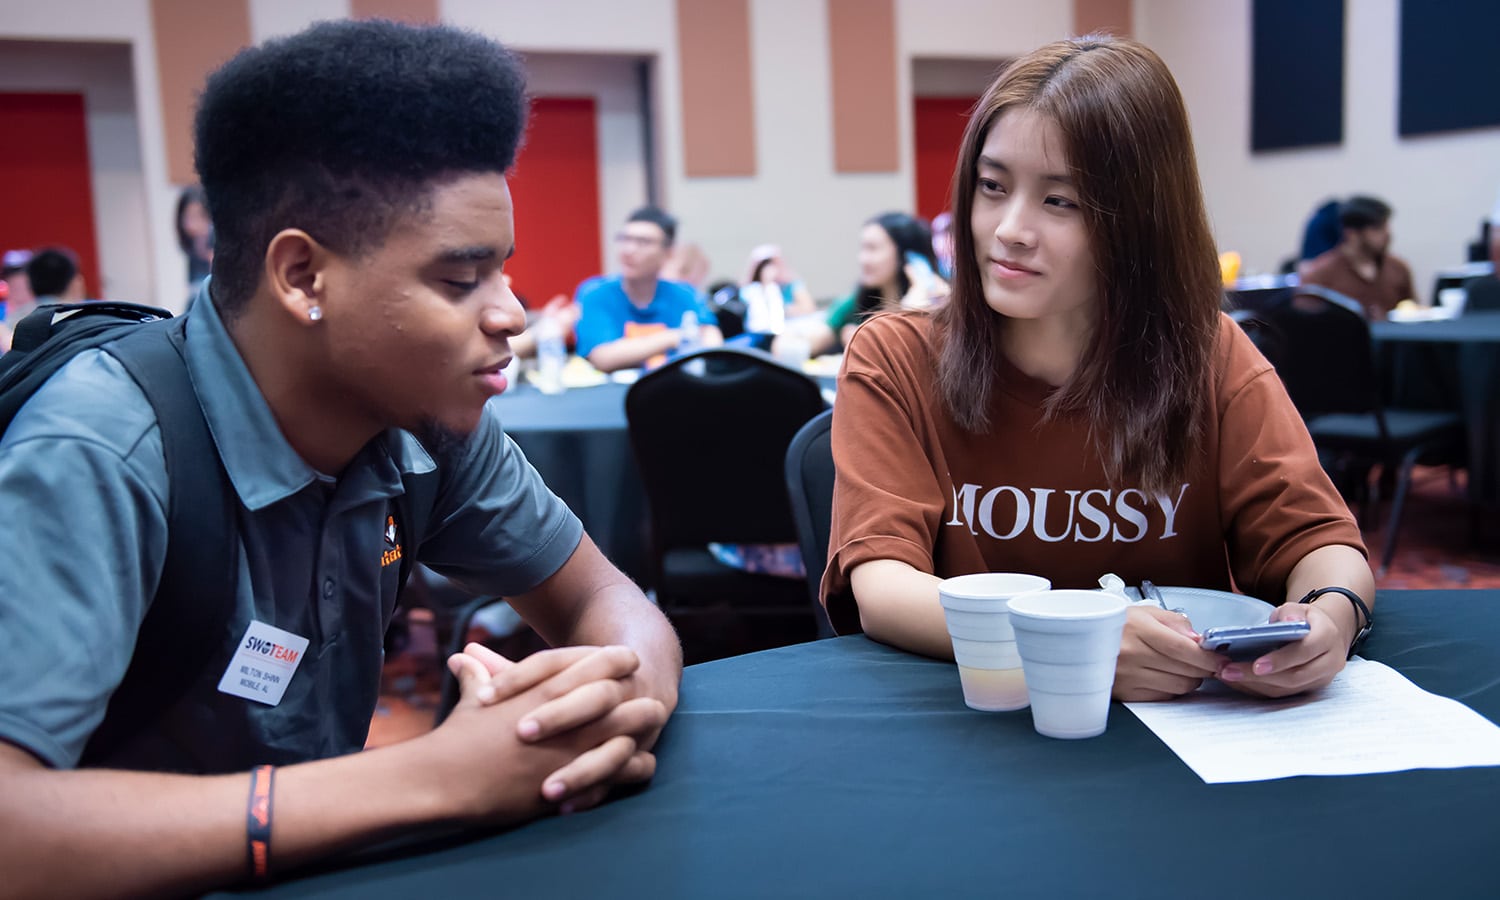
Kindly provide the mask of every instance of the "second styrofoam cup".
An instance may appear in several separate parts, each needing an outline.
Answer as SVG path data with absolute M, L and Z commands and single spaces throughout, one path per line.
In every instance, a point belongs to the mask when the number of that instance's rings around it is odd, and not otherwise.
M 1105 731 L 1114 676 L 1128 603 L 1118 595 L 1092 590 L 1043 590 L 1010 599 L 1010 617 L 1027 684 L 1035 729 L 1045 736 L 1067 739 L 1093 737 Z

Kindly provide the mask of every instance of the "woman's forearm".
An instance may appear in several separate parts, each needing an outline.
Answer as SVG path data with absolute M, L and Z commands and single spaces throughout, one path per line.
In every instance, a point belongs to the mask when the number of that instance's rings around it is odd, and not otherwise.
M 919 571 L 906 563 L 893 560 L 873 560 L 857 566 L 850 574 L 851 586 L 859 611 L 862 628 L 873 639 L 906 650 L 937 658 L 952 660 L 953 652 L 939 598 L 938 587 L 940 580 L 937 576 Z

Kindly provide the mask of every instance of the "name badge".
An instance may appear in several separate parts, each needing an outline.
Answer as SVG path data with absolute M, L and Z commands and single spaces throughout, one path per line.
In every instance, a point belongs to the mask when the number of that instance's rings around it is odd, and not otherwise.
M 253 619 L 217 687 L 220 692 L 272 706 L 278 705 L 308 646 L 308 639 Z

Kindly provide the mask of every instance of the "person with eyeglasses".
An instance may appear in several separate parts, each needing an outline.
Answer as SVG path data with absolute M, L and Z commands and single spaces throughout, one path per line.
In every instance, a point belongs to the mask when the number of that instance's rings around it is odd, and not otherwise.
M 660 277 L 676 236 L 677 220 L 660 209 L 647 206 L 633 212 L 615 238 L 620 269 L 618 274 L 593 278 L 582 283 L 575 294 L 581 310 L 576 329 L 576 352 L 603 372 L 660 364 L 670 352 L 686 344 L 695 347 L 716 346 L 724 342 L 715 315 L 690 286 Z M 692 314 L 688 324 L 696 333 L 683 333 L 684 315 Z

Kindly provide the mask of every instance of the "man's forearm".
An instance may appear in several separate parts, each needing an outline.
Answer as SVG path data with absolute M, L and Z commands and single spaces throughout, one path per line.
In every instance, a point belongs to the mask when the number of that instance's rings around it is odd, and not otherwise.
M 617 645 L 630 646 L 640 659 L 640 667 L 634 678 L 650 696 L 661 701 L 670 713 L 676 706 L 682 670 L 681 646 L 675 631 L 663 613 L 643 597 L 633 584 L 626 583 L 601 587 L 587 604 L 566 644 Z
M 675 349 L 681 341 L 675 328 L 638 337 L 621 338 L 598 346 L 589 353 L 587 358 L 599 371 L 610 372 L 620 369 L 640 366 L 652 357 Z
M 553 648 L 571 645 L 623 645 L 634 651 L 640 666 L 629 680 L 637 686 L 637 695 L 658 699 L 669 713 L 675 708 L 681 675 L 681 649 L 675 632 L 663 613 L 648 600 L 634 584 L 604 557 L 586 533 L 566 563 L 534 591 L 509 598 L 512 606 Z
M 939 598 L 939 578 L 929 573 L 922 572 L 903 562 L 892 560 L 873 560 L 861 564 L 851 571 L 851 587 L 858 605 L 862 629 L 872 639 L 909 651 L 940 659 L 952 660 L 953 652 Z
M 195 776 L 104 770 L 52 771 L 15 746 L 0 743 L 0 870 L 5 873 L 4 891 L 20 896 L 127 896 L 189 892 L 240 881 L 248 872 L 246 825 L 249 775 Z M 282 871 L 411 826 L 454 818 L 457 814 L 434 783 L 412 744 L 282 768 L 275 772 L 270 859 L 272 872 Z

